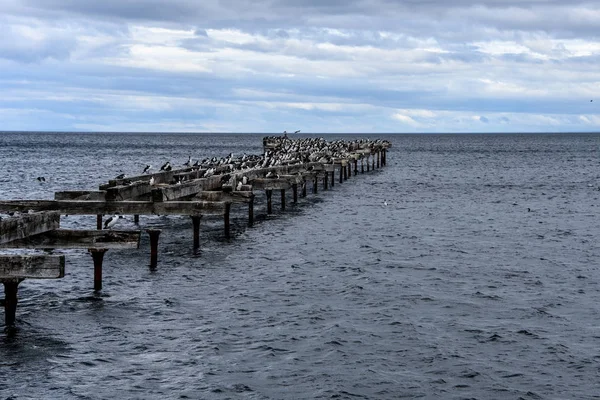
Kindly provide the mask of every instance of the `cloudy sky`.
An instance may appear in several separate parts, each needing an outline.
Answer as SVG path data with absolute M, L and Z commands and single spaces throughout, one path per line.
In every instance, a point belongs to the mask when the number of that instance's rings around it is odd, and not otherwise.
M 245 0 L 0 0 L 0 130 L 238 132 L 279 132 L 300 129 L 304 132 L 491 132 L 600 131 L 600 1 L 519 0 Z

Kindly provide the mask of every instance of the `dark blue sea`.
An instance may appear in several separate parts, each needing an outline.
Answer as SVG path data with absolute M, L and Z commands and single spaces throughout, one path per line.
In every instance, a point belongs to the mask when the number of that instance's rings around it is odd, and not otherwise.
M 281 212 L 277 195 L 274 199 L 275 214 L 266 216 L 264 194 L 258 193 L 255 227 L 247 228 L 247 207 L 233 205 L 232 239 L 224 239 L 222 218 L 207 215 L 201 222 L 201 255 L 192 255 L 192 224 L 189 216 L 141 216 L 138 227 L 130 216 L 119 224 L 121 229 L 161 228 L 157 271 L 149 270 L 149 238 L 144 232 L 139 249 L 107 251 L 104 261 L 104 286 L 101 294 L 94 294 L 92 257 L 84 250 L 66 250 L 66 276 L 59 280 L 25 280 L 20 286 L 16 336 L 0 333 L 0 399 L 572 399 L 600 399 L 600 226 L 598 217 L 600 190 L 600 134 L 442 135 L 323 135 L 327 139 L 368 137 L 392 140 L 387 167 L 354 178 L 307 198 Z M 120 173 L 139 174 L 147 163 L 181 165 L 188 159 L 262 152 L 261 134 L 151 134 L 1 133 L 0 138 L 0 199 L 52 199 L 56 190 L 92 190 Z M 66 216 L 60 222 L 64 228 L 95 229 L 95 216 Z

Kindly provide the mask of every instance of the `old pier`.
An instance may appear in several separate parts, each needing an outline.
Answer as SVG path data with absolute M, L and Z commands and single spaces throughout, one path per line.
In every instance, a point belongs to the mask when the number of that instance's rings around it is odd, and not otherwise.
M 247 206 L 248 226 L 253 226 L 255 218 L 255 193 L 260 190 L 265 192 L 267 214 L 273 213 L 273 191 L 279 191 L 281 210 L 285 210 L 288 191 L 292 191 L 291 202 L 297 203 L 299 197 L 307 197 L 307 186 L 316 194 L 321 184 L 324 190 L 357 175 L 386 166 L 387 150 L 392 144 L 383 140 L 326 141 L 321 138 L 290 139 L 286 135 L 263 138 L 264 154 L 218 157 L 192 163 L 191 157 L 182 168 L 174 168 L 167 162 L 158 172 L 150 173 L 149 167 L 139 176 L 120 176 L 100 185 L 98 190 L 84 191 L 63 191 L 54 193 L 54 200 L 0 200 L 0 213 L 9 213 L 9 217 L 0 218 L 0 249 L 86 249 L 92 257 L 94 268 L 94 291 L 102 290 L 102 268 L 105 253 L 110 249 L 139 248 L 141 230 L 113 230 L 109 219 L 133 214 L 135 223 L 139 222 L 139 215 L 190 215 L 192 222 L 192 251 L 198 253 L 200 249 L 200 226 L 203 215 L 217 215 L 223 218 L 223 235 L 230 238 L 230 207 L 242 204 Z M 14 327 L 19 283 L 26 279 L 57 279 L 65 276 L 65 256 L 41 252 L 25 254 L 0 254 L 0 279 L 4 287 L 5 324 L 8 329 Z M 96 229 L 84 230 L 60 229 L 60 215 L 97 215 Z M 150 239 L 150 268 L 157 268 L 160 229 L 146 229 Z

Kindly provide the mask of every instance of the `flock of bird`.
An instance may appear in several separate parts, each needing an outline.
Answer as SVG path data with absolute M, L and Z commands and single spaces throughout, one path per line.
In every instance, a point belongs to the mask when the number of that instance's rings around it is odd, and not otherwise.
M 328 164 L 339 158 L 346 158 L 353 152 L 360 149 L 372 148 L 377 145 L 387 143 L 387 141 L 358 139 L 351 141 L 337 140 L 329 142 L 322 138 L 308 138 L 292 139 L 287 136 L 287 132 L 282 136 L 271 136 L 263 138 L 265 149 L 264 153 L 259 155 L 245 154 L 236 157 L 231 153 L 224 157 L 212 157 L 194 161 L 190 155 L 182 167 L 195 168 L 204 172 L 197 178 L 205 178 L 215 175 L 221 176 L 221 183 L 230 185 L 232 178 L 232 174 L 247 171 L 265 169 L 278 166 L 301 164 L 313 162 Z M 105 229 L 111 229 L 123 216 L 115 215 L 105 221 Z M 172 162 L 166 161 L 160 168 L 159 172 L 173 170 Z M 242 186 L 248 184 L 248 178 L 244 176 L 237 182 L 236 190 L 240 190 Z M 266 170 L 263 177 L 276 179 L 280 176 L 271 170 Z M 153 165 L 148 164 L 142 169 L 142 174 L 152 174 Z M 127 174 L 120 174 L 115 179 L 126 180 Z M 182 184 L 181 178 L 176 178 L 171 184 Z M 154 176 L 149 179 L 149 185 L 154 185 Z

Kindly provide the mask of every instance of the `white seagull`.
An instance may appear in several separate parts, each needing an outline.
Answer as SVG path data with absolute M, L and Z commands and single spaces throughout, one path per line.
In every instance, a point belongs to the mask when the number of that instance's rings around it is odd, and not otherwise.
M 114 226 L 115 226 L 119 219 L 123 218 L 123 216 L 119 215 L 113 215 L 105 221 L 104 225 L 104 229 L 110 229 Z

